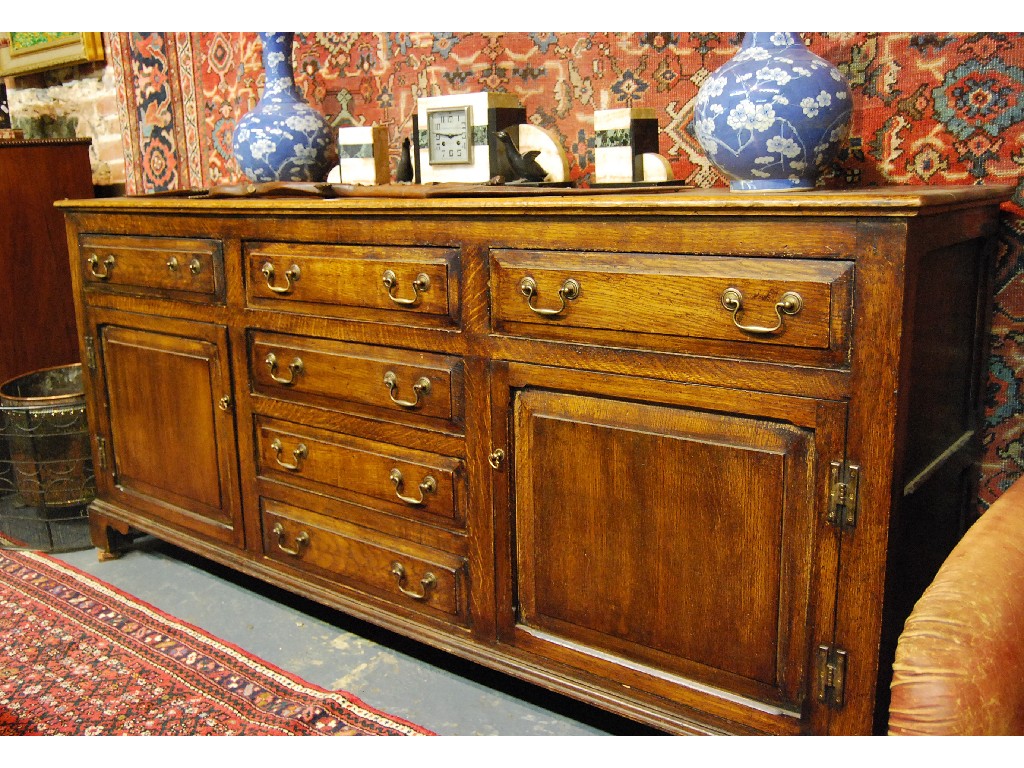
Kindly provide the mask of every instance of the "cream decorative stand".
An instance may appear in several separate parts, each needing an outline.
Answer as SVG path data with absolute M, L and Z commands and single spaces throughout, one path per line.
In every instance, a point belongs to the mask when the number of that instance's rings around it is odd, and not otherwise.
M 672 732 L 858 734 L 884 724 L 891 643 L 931 568 L 959 536 L 974 499 L 993 231 L 1009 188 L 971 187 L 738 195 L 722 190 L 649 194 L 479 195 L 445 199 L 116 199 L 65 203 L 99 496 L 92 508 L 94 542 L 113 555 L 137 528 L 405 635 Z

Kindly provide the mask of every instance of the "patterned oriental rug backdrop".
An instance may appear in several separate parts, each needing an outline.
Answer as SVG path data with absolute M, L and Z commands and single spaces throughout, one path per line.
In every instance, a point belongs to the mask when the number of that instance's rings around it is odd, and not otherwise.
M 1024 366 L 1024 187 L 1019 179 L 1024 161 L 1024 33 L 802 33 L 812 50 L 837 65 L 852 83 L 855 110 L 849 146 L 823 178 L 824 186 L 1018 184 L 1015 200 L 1006 206 L 1001 230 L 987 406 L 986 450 L 980 498 L 983 509 L 1024 472 L 1024 417 L 1021 400 Z M 700 187 L 725 185 L 696 143 L 691 124 L 694 98 L 703 79 L 737 52 L 742 33 L 296 33 L 294 58 L 297 81 L 307 100 L 340 125 L 386 125 L 389 131 L 392 174 L 419 96 L 487 90 L 518 93 L 531 121 L 555 135 L 569 155 L 571 179 L 586 183 L 594 167 L 594 109 L 634 106 L 654 108 L 660 123 L 660 153 L 671 162 L 675 178 Z M 117 79 L 129 194 L 204 187 L 241 180 L 230 149 L 234 124 L 256 103 L 263 84 L 260 43 L 253 33 L 111 33 L 109 51 Z

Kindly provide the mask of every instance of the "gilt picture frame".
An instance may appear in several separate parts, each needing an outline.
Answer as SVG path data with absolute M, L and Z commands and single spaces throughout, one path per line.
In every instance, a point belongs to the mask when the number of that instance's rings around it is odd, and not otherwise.
M 0 36 L 10 44 L 0 47 L 0 77 L 21 75 L 44 71 L 49 69 L 95 61 L 104 60 L 102 33 L 98 32 L 0 32 Z

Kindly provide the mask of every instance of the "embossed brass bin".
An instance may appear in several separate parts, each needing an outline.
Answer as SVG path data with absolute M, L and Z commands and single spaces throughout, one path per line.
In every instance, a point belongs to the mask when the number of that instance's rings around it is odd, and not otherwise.
M 12 483 L 23 505 L 41 507 L 67 507 L 89 503 L 95 495 L 82 377 L 81 364 L 43 369 L 11 379 L 0 385 L 0 434 L 9 453 L 8 471 L 11 477 L 10 482 L 0 477 L 0 491 Z M 0 452 L 0 465 L 4 458 Z

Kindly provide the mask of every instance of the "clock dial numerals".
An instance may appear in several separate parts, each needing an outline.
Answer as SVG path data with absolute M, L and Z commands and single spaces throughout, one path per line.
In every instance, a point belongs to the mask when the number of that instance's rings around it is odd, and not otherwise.
M 470 112 L 468 107 L 454 108 L 431 110 L 427 115 L 429 162 L 434 165 L 453 164 L 472 164 L 472 142 Z

